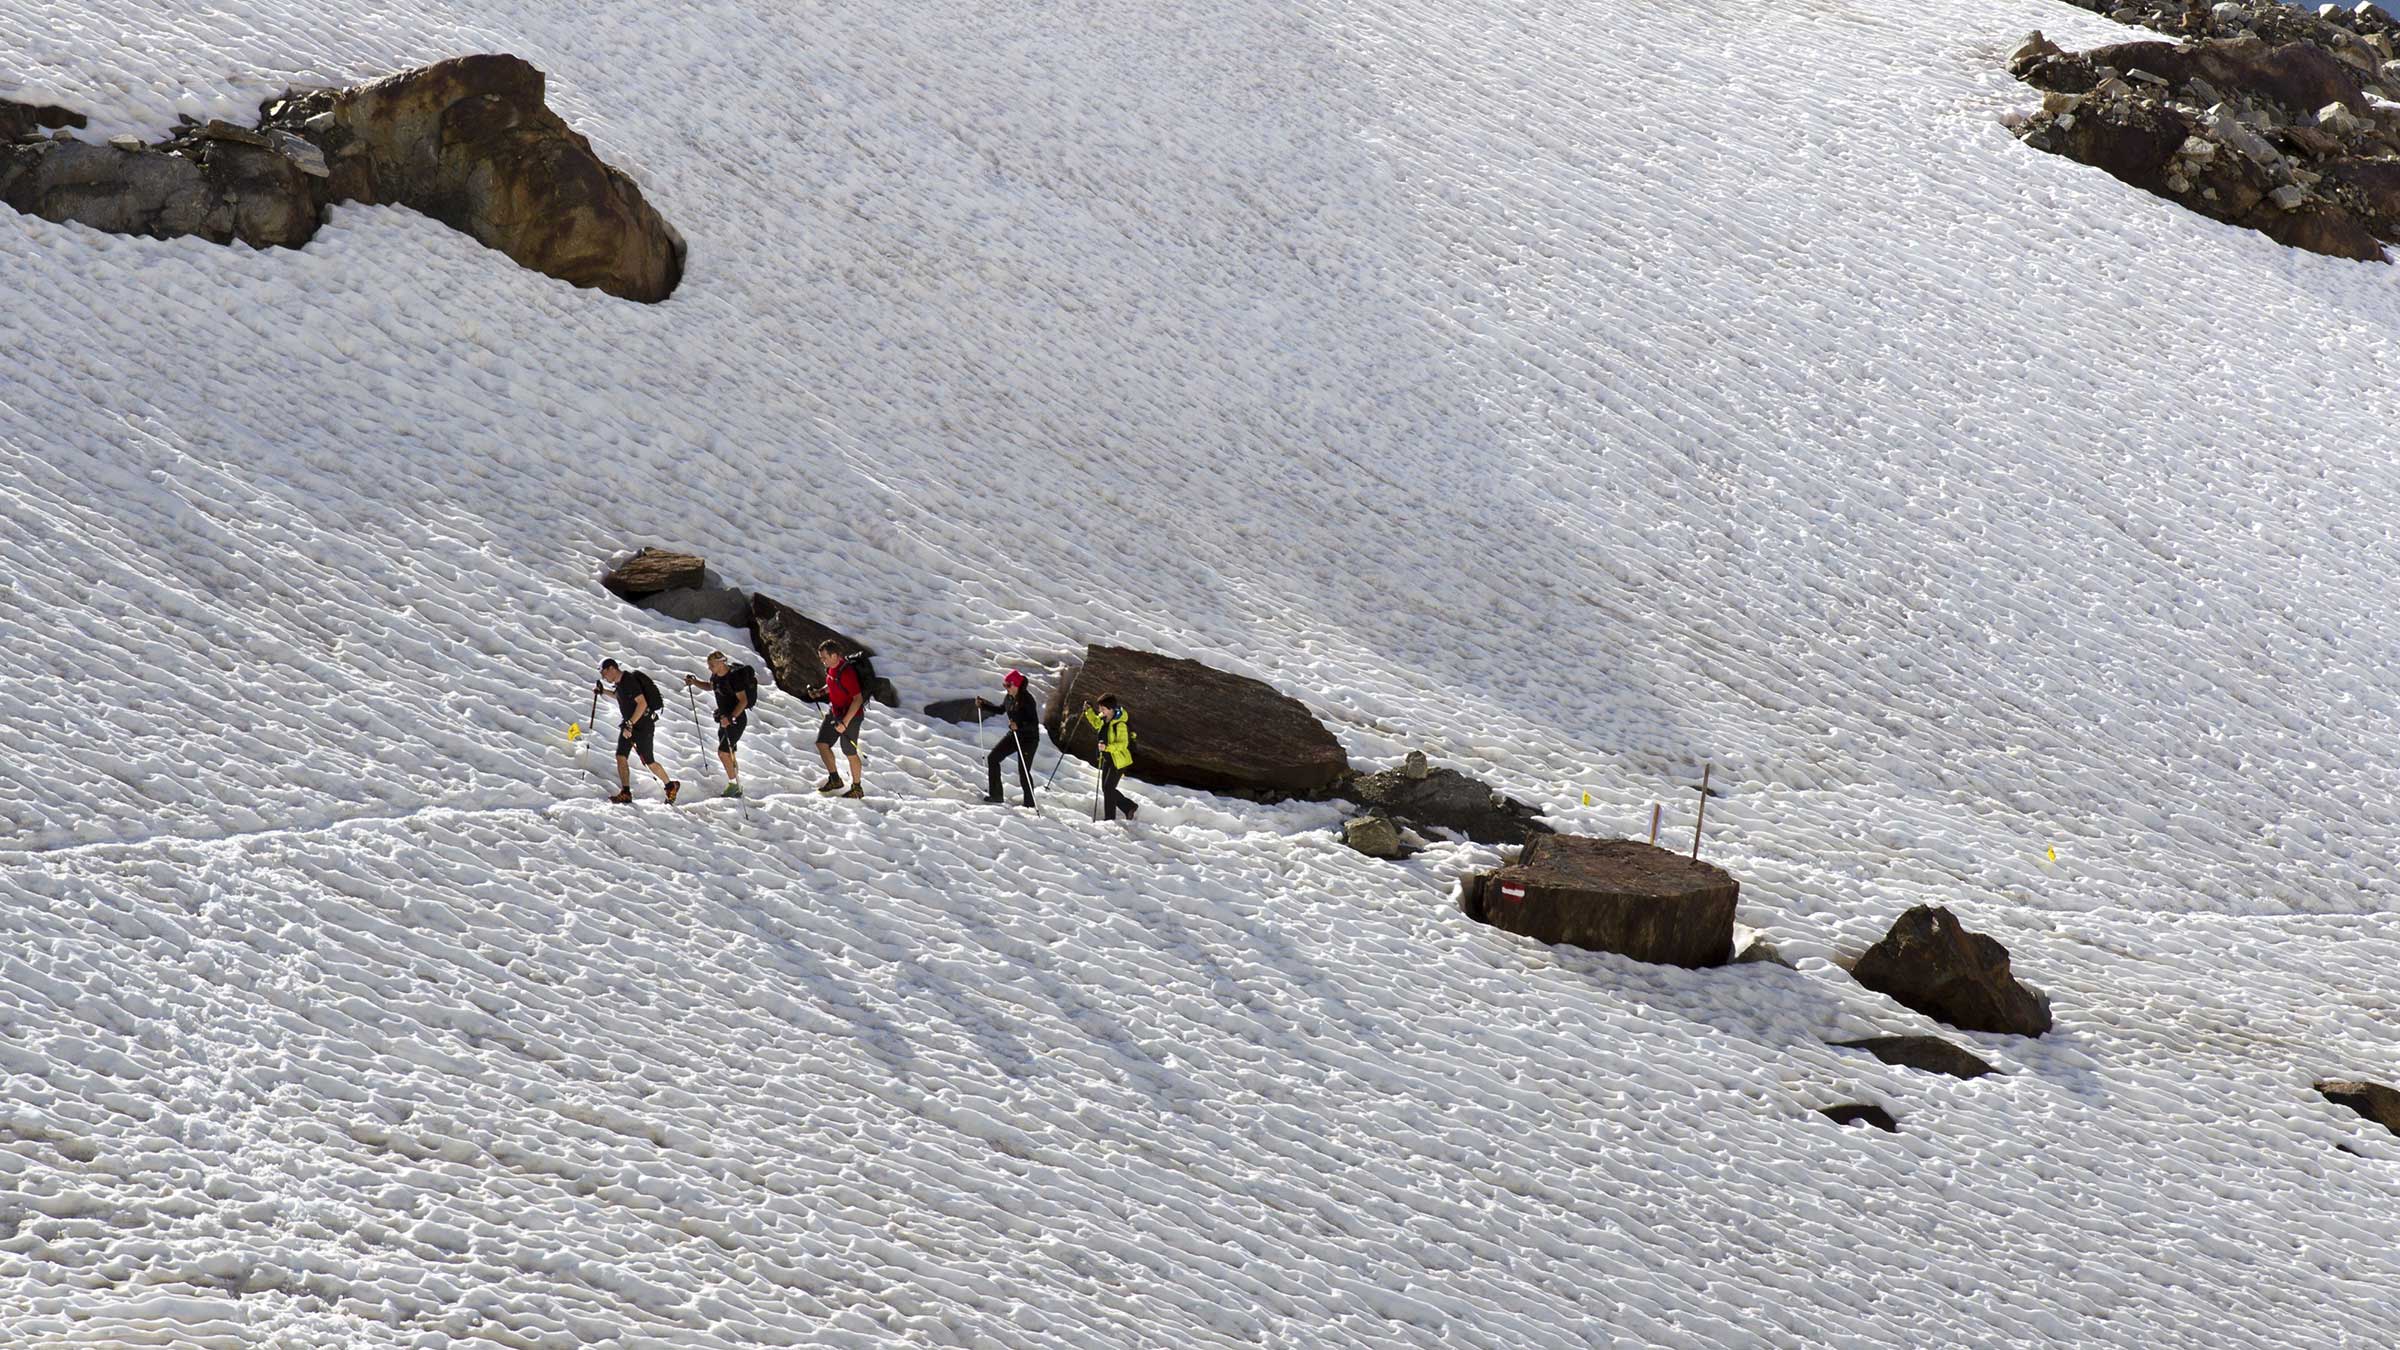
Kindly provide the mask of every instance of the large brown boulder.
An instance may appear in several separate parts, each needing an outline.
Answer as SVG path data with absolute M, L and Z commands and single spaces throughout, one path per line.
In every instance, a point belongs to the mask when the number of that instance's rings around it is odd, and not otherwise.
M 846 650 L 873 658 L 873 649 L 763 594 L 753 594 L 751 601 L 752 640 L 779 688 L 795 697 L 821 702 L 814 692 L 824 684 L 824 669 L 816 649 L 822 641 L 833 640 Z M 869 697 L 888 706 L 898 706 L 896 690 L 889 679 L 878 677 L 866 691 Z
M 2400 1091 L 2385 1085 L 2365 1080 L 2322 1080 L 2315 1084 L 2316 1089 L 2331 1102 L 2349 1108 L 2381 1125 L 2396 1135 L 2400 1135 Z
M 697 555 L 645 546 L 628 559 L 612 568 L 603 578 L 604 587 L 624 600 L 638 601 L 661 592 L 702 586 L 706 575 L 705 560 Z
M 340 92 L 295 96 L 268 107 L 268 123 L 297 129 L 325 152 L 335 196 L 368 204 L 402 204 L 460 230 L 535 271 L 624 298 L 651 303 L 666 298 L 682 280 L 686 242 L 650 205 L 631 178 L 599 159 L 589 144 L 546 105 L 546 76 L 530 63 L 508 55 L 476 55 L 449 60 Z
M 1965 1030 L 2039 1036 L 2050 1029 L 2052 1022 L 2049 999 L 2013 978 L 2008 950 L 1992 937 L 1967 931 L 1946 907 L 1920 906 L 1908 910 L 1857 962 L 1851 973 L 1859 982 L 1919 1012 Z
M 1082 666 L 1060 682 L 1048 703 L 1045 724 L 1063 752 L 1093 762 L 1097 737 L 1080 715 L 1085 702 L 1113 692 L 1125 703 L 1134 733 L 1132 776 L 1152 782 L 1278 798 L 1318 793 L 1343 779 L 1350 772 L 1346 755 L 1337 740 L 1302 704 L 1256 679 L 1220 671 L 1199 662 L 1111 646 L 1089 646 Z
M 1533 838 L 1515 864 L 1465 880 L 1461 906 L 1471 918 L 1539 940 L 1619 953 L 1639 960 L 1692 967 L 1724 965 L 1731 957 L 1739 884 L 1724 870 L 1642 842 L 1544 834 Z
M 0 204 L 58 223 L 77 223 L 106 232 L 163 239 L 194 235 L 221 244 L 239 241 L 258 248 L 303 246 L 321 226 L 324 209 L 321 183 L 257 134 L 213 123 L 161 146 L 143 146 L 128 138 L 108 144 L 46 139 L 0 144 Z

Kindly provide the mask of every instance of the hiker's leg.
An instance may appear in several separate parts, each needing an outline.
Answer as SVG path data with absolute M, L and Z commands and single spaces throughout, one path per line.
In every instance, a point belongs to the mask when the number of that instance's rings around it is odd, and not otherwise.
M 987 758 L 988 780 L 987 797 L 998 798 L 1002 796 L 1001 783 L 1001 774 L 1004 761 L 1015 754 L 1014 736 L 994 747 Z

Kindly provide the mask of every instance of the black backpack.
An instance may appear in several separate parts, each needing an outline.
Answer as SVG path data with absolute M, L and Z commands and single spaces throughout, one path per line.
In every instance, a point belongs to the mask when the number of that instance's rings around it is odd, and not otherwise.
M 748 664 L 737 664 L 729 672 L 729 688 L 732 692 L 748 696 L 745 711 L 755 710 L 759 703 L 761 688 L 754 667 Z
M 874 666 L 874 659 L 871 653 L 861 650 L 849 654 L 846 660 L 858 679 L 862 703 L 872 699 L 878 681 Z
M 652 718 L 657 716 L 664 705 L 657 686 L 646 673 L 637 671 L 629 673 L 624 682 L 636 696 L 646 698 Z

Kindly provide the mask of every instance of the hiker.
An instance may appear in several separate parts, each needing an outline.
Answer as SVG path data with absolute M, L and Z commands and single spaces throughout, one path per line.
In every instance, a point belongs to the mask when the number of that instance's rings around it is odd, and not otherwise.
M 1006 801 L 1001 786 L 1002 764 L 1011 756 L 1017 756 L 1017 768 L 1026 807 L 1035 806 L 1031 754 L 1040 739 L 1039 715 L 1025 676 L 1012 668 L 1004 677 L 1004 698 L 1000 704 L 992 704 L 979 696 L 975 701 L 979 713 L 1001 713 L 1008 718 L 1009 732 L 989 754 L 986 803 L 998 804 Z
M 1095 702 L 1087 699 L 1083 709 L 1084 719 L 1098 735 L 1097 760 L 1100 769 L 1106 820 L 1113 820 L 1120 808 L 1129 821 L 1138 814 L 1138 805 L 1118 790 L 1124 772 L 1132 763 L 1131 740 L 1127 715 L 1116 695 L 1111 692 Z
M 731 665 L 722 650 L 712 652 L 707 656 L 708 678 L 684 677 L 686 688 L 705 688 L 713 691 L 716 704 L 717 752 L 728 783 L 720 796 L 737 799 L 745 795 L 738 777 L 737 747 L 747 727 L 747 713 L 756 702 L 758 687 L 755 669 L 747 664 Z
M 622 717 L 615 755 L 621 789 L 609 800 L 619 803 L 631 803 L 629 756 L 638 752 L 643 764 L 663 783 L 666 802 L 674 803 L 681 787 L 656 760 L 653 746 L 661 702 L 657 685 L 642 671 L 625 671 L 613 657 L 603 662 L 600 674 L 601 685 L 615 694 Z
M 863 798 L 863 773 L 858 747 L 859 725 L 867 706 L 863 682 L 839 643 L 828 639 L 819 644 L 818 653 L 827 677 L 818 692 L 829 705 L 815 742 L 829 775 L 818 789 L 820 794 L 839 794 L 848 798 Z M 846 753 L 851 774 L 850 790 L 843 792 L 843 781 L 837 769 L 833 748 L 838 742 Z

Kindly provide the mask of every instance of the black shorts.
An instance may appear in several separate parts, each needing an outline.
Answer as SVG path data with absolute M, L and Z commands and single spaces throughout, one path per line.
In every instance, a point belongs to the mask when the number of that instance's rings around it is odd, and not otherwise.
M 815 743 L 822 746 L 840 745 L 846 752 L 855 755 L 858 749 L 858 736 L 863 717 L 863 710 L 850 724 L 847 730 L 840 729 L 838 714 L 828 713 L 822 722 Z
M 718 737 L 718 752 L 729 754 L 734 752 L 747 727 L 747 714 L 735 716 L 729 723 L 720 726 Z
M 630 752 L 637 752 L 644 765 L 655 765 L 656 761 L 653 747 L 657 719 L 654 715 L 638 725 L 629 727 L 621 726 L 615 754 L 620 759 L 626 758 Z

